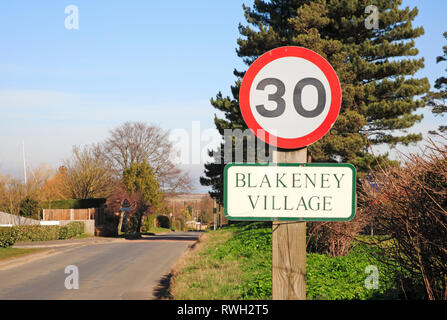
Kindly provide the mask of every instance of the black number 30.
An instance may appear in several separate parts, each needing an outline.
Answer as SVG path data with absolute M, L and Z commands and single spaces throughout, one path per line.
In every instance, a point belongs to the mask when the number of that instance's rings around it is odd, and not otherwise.
M 323 111 L 326 104 L 326 92 L 322 82 L 315 78 L 304 78 L 296 84 L 293 94 L 293 103 L 297 113 L 306 118 L 313 118 L 319 116 Z M 285 86 L 283 82 L 276 78 L 266 78 L 259 82 L 256 88 L 258 90 L 264 90 L 266 86 L 273 85 L 277 88 L 276 92 L 268 95 L 268 100 L 276 103 L 276 108 L 273 110 L 266 109 L 264 105 L 257 105 L 256 108 L 260 115 L 270 118 L 281 116 L 284 113 L 286 106 L 283 96 L 285 92 Z M 305 110 L 302 104 L 302 90 L 309 85 L 313 86 L 317 89 L 318 99 L 317 106 L 312 110 Z

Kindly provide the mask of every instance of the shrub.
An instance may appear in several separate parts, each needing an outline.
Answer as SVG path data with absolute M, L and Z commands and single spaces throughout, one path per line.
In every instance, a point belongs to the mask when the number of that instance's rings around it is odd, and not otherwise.
M 6 247 L 12 245 L 16 242 L 21 241 L 25 242 L 28 241 L 46 241 L 72 238 L 83 233 L 84 231 L 84 222 L 73 222 L 63 226 L 52 226 L 30 225 L 26 225 L 4 228 L 0 228 L 0 247 Z
M 40 208 L 37 201 L 27 197 L 27 198 L 22 201 L 20 207 L 20 215 L 24 217 L 38 219 L 40 218 Z
M 52 226 L 30 225 L 24 225 L 20 226 L 12 227 L 17 230 L 17 241 L 46 241 L 55 240 L 59 239 L 59 231 L 61 227 L 57 226 Z
M 17 233 L 15 228 L 13 227 L 3 227 L 1 228 L 0 229 L 0 247 L 4 247 L 3 248 L 11 246 L 16 242 L 17 238 Z
M 159 215 L 156 217 L 156 221 L 157 227 L 164 228 L 170 228 L 171 222 L 169 218 L 169 217 L 163 215 Z
M 80 234 L 84 233 L 84 229 L 85 227 L 83 222 L 73 222 L 64 226 L 60 227 L 59 234 L 59 239 L 67 239 L 75 237 Z
M 184 222 L 184 220 L 182 219 L 176 218 L 173 222 L 173 228 L 178 231 L 183 231 L 185 227 Z
M 61 226 L 59 229 L 59 239 L 67 239 L 69 238 L 68 234 L 69 234 L 68 226 Z
M 375 216 L 376 223 L 392 240 L 385 243 L 376 242 L 381 251 L 380 257 L 388 262 L 400 268 L 401 272 L 400 279 L 406 279 L 400 284 L 411 283 L 411 288 L 421 287 L 425 289 L 426 297 L 430 299 L 447 299 L 447 162 L 447 144 L 438 144 L 432 142 L 423 155 L 409 155 L 406 164 L 397 168 L 386 168 L 382 171 L 371 176 L 378 188 L 374 188 L 368 183 L 363 184 L 362 191 L 362 202 L 366 204 L 360 209 L 366 214 Z
M 144 218 L 142 228 L 142 232 L 150 232 L 155 226 L 156 228 L 155 222 L 156 216 L 152 214 L 153 215 L 149 215 Z
M 358 237 L 366 228 L 371 223 L 372 217 L 364 212 L 357 210 L 355 216 L 351 221 L 343 222 L 330 222 L 326 221 L 322 222 L 307 222 L 307 248 L 308 252 L 324 254 L 334 257 L 343 256 L 347 255 L 355 244 Z M 360 206 L 360 200 L 357 205 Z
M 357 212 L 353 220 L 346 222 L 307 222 L 307 228 L 308 240 L 307 247 L 308 251 L 316 253 L 326 254 L 332 257 L 343 256 L 349 253 L 356 238 L 369 223 L 369 219 L 367 215 Z
M 102 198 L 96 198 L 94 199 L 76 199 L 56 200 L 43 202 L 42 208 L 47 209 L 79 209 L 98 208 L 104 206 L 106 199 Z

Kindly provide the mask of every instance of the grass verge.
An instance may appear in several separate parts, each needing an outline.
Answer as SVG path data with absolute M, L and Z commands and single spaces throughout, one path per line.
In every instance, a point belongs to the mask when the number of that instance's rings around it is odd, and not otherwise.
M 168 228 L 163 228 L 155 227 L 148 230 L 149 233 L 168 233 L 172 232 L 172 230 Z
M 93 238 L 94 238 L 94 236 L 84 233 L 79 235 L 78 235 L 70 239 L 70 240 L 77 239 Z
M 44 251 L 47 249 L 39 248 L 28 249 L 16 248 L 8 247 L 6 248 L 0 248 L 0 261 L 4 261 L 10 259 L 27 255 L 33 254 Z
M 170 280 L 169 297 L 176 300 L 212 300 L 271 299 L 272 271 L 271 236 L 271 227 L 265 223 L 250 223 L 230 226 L 217 231 L 208 232 L 203 235 L 193 250 L 189 251 L 174 267 Z M 395 273 L 377 260 L 377 256 L 372 246 L 365 244 L 358 244 L 348 255 L 341 257 L 330 257 L 324 254 L 312 253 L 307 253 L 307 276 L 306 283 L 308 300 L 344 300 L 393 299 L 399 298 L 395 284 Z M 374 269 L 378 271 L 378 286 L 376 287 L 371 276 Z
M 169 293 L 173 299 L 221 300 L 238 299 L 269 299 L 271 292 L 271 227 L 263 223 L 253 223 L 242 226 L 231 226 L 217 231 L 207 232 L 202 236 L 196 246 L 183 257 L 174 267 Z

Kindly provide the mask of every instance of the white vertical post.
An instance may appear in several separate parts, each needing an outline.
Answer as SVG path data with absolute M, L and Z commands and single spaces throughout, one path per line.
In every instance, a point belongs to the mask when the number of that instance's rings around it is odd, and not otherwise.
M 23 138 L 22 140 L 22 150 L 23 158 L 24 174 L 24 183 L 26 186 L 27 182 L 27 175 L 26 166 L 25 149 L 25 143 Z

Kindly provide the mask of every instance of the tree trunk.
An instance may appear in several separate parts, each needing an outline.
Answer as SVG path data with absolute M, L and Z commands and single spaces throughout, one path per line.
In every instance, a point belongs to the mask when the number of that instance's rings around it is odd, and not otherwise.
M 122 211 L 120 211 L 120 217 L 118 227 L 117 234 L 120 235 L 121 233 L 122 226 L 123 222 L 124 212 Z
M 139 214 L 138 224 L 137 231 L 139 233 L 141 233 L 142 224 L 143 216 L 144 218 L 144 213 L 140 213 L 142 214 Z

